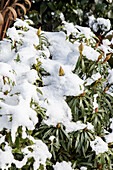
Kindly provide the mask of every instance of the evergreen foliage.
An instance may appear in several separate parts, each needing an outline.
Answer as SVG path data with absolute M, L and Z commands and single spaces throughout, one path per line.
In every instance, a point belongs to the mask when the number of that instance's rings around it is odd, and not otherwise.
M 37 27 L 41 26 L 43 30 L 47 30 L 52 31 L 57 30 L 57 27 L 61 24 L 60 13 L 63 13 L 66 21 L 75 23 L 76 24 L 84 26 L 88 26 L 88 16 L 92 15 L 93 14 L 96 18 L 101 17 L 110 19 L 112 24 L 113 24 L 113 5 L 112 0 L 91 0 L 93 1 L 87 0 L 64 0 L 66 1 L 58 0 L 33 0 L 32 7 L 32 8 L 29 13 L 29 17 L 34 21 L 36 27 Z

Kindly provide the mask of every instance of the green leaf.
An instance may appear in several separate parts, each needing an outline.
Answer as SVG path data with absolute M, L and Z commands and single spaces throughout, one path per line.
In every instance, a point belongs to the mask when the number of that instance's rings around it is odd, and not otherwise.
M 36 89 L 38 93 L 39 92 L 42 96 L 43 95 L 42 91 L 38 88 Z
M 49 8 L 53 11 L 57 10 L 55 8 L 55 7 L 52 2 L 48 2 L 47 4 Z
M 93 139 L 94 141 L 94 136 L 89 132 L 87 130 L 87 133 L 92 141 Z
M 81 138 L 80 143 L 81 141 L 81 145 L 82 147 L 84 140 L 84 136 L 82 132 L 81 134 Z
M 100 156 L 101 160 L 102 167 L 105 163 L 104 154 L 101 154 L 101 158 Z
M 100 152 L 95 158 L 94 160 L 98 160 L 96 159 L 100 158 L 101 154 Z
M 83 97 L 80 97 L 80 104 L 79 102 L 82 113 L 83 115 L 85 113 L 85 109 L 83 103 Z
M 43 135 L 43 139 L 44 139 L 51 136 L 51 132 L 54 130 L 52 128 L 50 129 Z
M 19 145 L 19 141 L 20 143 L 19 137 L 16 137 L 15 144 L 17 148 L 21 147 Z
M 86 157 L 85 153 L 84 144 L 82 147 L 82 151 L 85 158 Z
M 78 69 L 80 67 L 81 57 L 82 56 L 79 56 L 75 69 L 75 72 L 77 68 Z
M 64 135 L 62 131 L 60 129 L 60 134 L 62 141 L 64 139 Z
M 67 150 L 66 146 L 63 139 L 62 141 L 61 139 L 61 146 L 65 149 L 63 150 Z
M 76 149 L 79 143 L 80 139 L 80 134 L 78 134 L 75 142 L 75 149 Z
M 94 68 L 96 64 L 95 63 L 93 64 L 92 65 L 89 69 L 88 72 L 91 72 Z
M 74 99 L 70 101 L 73 103 L 69 105 L 71 106 L 70 107 L 72 111 L 72 113 L 75 113 L 76 115 L 75 111 L 78 99 Z
M 85 73 L 85 66 L 83 58 L 81 61 L 82 69 L 83 73 Z
M 14 60 L 17 62 L 21 61 L 20 60 L 20 57 L 18 52 L 17 54 L 17 59 Z
M 101 40 L 96 36 L 91 36 L 94 38 L 99 42 Z
M 111 163 L 110 158 L 106 152 L 105 155 L 105 156 L 107 160 L 108 164 L 109 168 Z
M 86 162 L 81 162 L 79 163 L 80 165 L 91 166 L 92 168 L 92 163 Z
M 88 140 L 86 142 L 85 149 L 85 153 L 88 149 L 89 147 L 89 143 L 90 144 Z
M 61 125 L 61 129 L 62 131 L 69 140 L 69 136 L 63 128 L 62 123 Z
M 89 104 L 86 98 L 84 99 L 83 99 L 89 111 L 90 107 L 90 102 Z
M 102 72 L 101 65 L 102 64 L 98 63 L 98 70 L 101 75 L 102 75 Z
M 12 153 L 15 153 L 22 154 L 21 150 L 17 148 L 16 148 L 12 150 Z
M 70 148 L 72 148 L 72 138 L 70 138 L 68 144 L 67 149 L 69 153 Z
M 51 145 L 50 152 L 52 153 L 54 160 L 56 160 L 56 156 L 53 145 Z
M 104 97 L 104 99 L 108 106 L 112 114 L 113 112 L 113 110 L 111 105 L 109 101 L 107 101 L 109 100 Z
M 47 8 L 47 4 L 44 2 L 42 2 L 40 6 L 40 13 L 41 15 L 45 12 Z

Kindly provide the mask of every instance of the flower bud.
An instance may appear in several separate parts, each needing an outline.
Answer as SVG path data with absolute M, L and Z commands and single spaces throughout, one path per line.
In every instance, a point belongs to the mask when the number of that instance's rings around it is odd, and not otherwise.
M 96 62 L 97 64 L 101 58 L 102 58 L 103 54 L 100 54 Z
M 60 66 L 59 72 L 59 76 L 63 76 L 64 75 L 64 71 L 62 67 Z
M 82 43 L 82 41 L 80 45 L 79 46 L 79 50 L 81 56 L 82 54 L 82 52 L 84 47 Z
M 57 126 L 59 129 L 61 127 L 60 123 L 58 123 Z
M 81 97 L 86 96 L 84 95 L 88 92 L 82 92 L 84 93 L 80 94 Z
M 98 108 L 95 108 L 95 113 L 99 112 L 98 111 Z
M 104 90 L 104 94 L 108 89 L 109 87 L 107 86 Z
M 37 35 L 40 36 L 41 31 L 41 27 L 40 26 L 37 32 Z
M 111 55 L 112 54 L 108 54 L 107 56 L 106 54 L 106 57 L 104 61 L 101 63 L 103 64 L 110 59 Z

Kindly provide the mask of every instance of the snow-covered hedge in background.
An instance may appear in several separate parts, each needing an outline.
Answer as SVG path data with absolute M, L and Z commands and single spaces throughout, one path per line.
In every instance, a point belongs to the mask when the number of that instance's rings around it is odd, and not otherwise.
M 113 119 L 113 91 L 112 87 L 113 81 L 113 71 L 110 67 L 107 61 L 113 51 L 109 46 L 113 41 L 105 40 L 102 46 L 96 47 L 96 38 L 89 28 L 85 28 L 80 26 L 75 26 L 71 23 L 63 21 L 64 27 L 62 31 L 58 32 L 45 32 L 29 26 L 30 20 L 23 21 L 19 19 L 17 19 L 13 27 L 8 29 L 7 34 L 9 38 L 0 42 L 0 126 L 0 169 L 8 169 L 8 167 L 40 169 L 48 169 L 52 168 L 56 170 L 66 169 L 72 169 L 76 168 L 80 169 L 103 168 L 111 168 L 113 163 L 113 137 Z

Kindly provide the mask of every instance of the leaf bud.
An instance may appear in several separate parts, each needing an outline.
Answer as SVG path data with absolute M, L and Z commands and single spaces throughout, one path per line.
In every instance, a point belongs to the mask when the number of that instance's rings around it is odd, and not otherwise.
M 64 75 L 64 71 L 62 67 L 60 66 L 59 72 L 59 76 L 63 76 Z
M 37 35 L 40 36 L 41 31 L 41 27 L 40 26 L 37 32 Z
M 59 129 L 61 127 L 60 123 L 58 123 L 57 126 Z
M 101 58 L 102 58 L 103 54 L 100 54 L 96 62 L 97 64 Z
M 98 108 L 95 108 L 95 113 L 99 112 L 98 111 Z
M 108 89 L 109 87 L 107 86 L 104 90 L 104 94 Z
M 103 64 L 110 59 L 111 55 L 112 54 L 108 54 L 107 56 L 106 54 L 106 57 L 102 63 Z
M 82 52 L 84 47 L 82 43 L 82 41 L 80 45 L 79 46 L 79 50 L 81 56 L 82 54 Z

